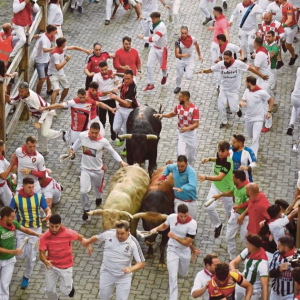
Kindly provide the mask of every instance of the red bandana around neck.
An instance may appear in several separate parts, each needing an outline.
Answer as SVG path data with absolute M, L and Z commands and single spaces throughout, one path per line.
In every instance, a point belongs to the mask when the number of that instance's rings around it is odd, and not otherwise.
M 0 155 L 0 160 L 4 160 L 4 155 L 3 157 L 1 153 Z
M 248 7 L 252 5 L 253 3 L 251 0 L 250 2 L 247 6 L 243 1 L 242 4 L 244 7 Z
M 261 88 L 257 85 L 251 90 L 249 91 L 251 92 L 255 92 L 261 90 Z
M 123 83 L 121 89 L 121 93 L 126 93 L 129 87 L 134 81 L 132 80 L 127 86 L 123 80 Z
M 223 14 L 222 13 L 219 17 L 215 18 L 216 20 L 217 21 L 221 21 L 219 20 L 225 19 L 225 15 Z
M 268 260 L 268 258 L 266 254 L 264 249 L 262 248 L 260 248 L 258 252 L 254 253 L 248 253 L 250 254 L 246 257 L 253 260 Z
M 175 226 L 178 224 L 185 224 L 189 223 L 192 219 L 193 218 L 189 215 L 186 220 L 187 221 L 183 222 L 179 219 L 179 216 L 177 216 L 177 223 L 176 221 Z
M 189 35 L 185 38 L 187 39 L 182 39 L 180 36 L 180 41 L 186 48 L 190 48 L 191 47 L 193 43 L 193 39 L 192 39 L 191 35 Z
M 31 154 L 32 153 L 28 153 L 26 146 L 27 145 L 24 145 L 20 148 L 22 149 L 22 153 L 27 155 L 28 156 L 36 156 L 37 154 L 36 150 L 35 152 Z
M 280 260 L 284 257 L 286 258 L 287 257 L 294 255 L 295 251 L 295 246 L 294 248 L 287 252 L 283 255 L 280 255 L 279 261 Z
M 45 34 L 50 41 L 51 42 L 55 41 L 54 40 L 54 36 L 50 37 L 46 32 Z
M 268 57 L 268 52 L 266 48 L 263 46 L 262 46 L 256 50 L 256 54 L 260 52 L 262 52 L 266 54 Z
M 222 55 L 225 50 L 229 42 L 227 41 L 225 42 L 221 45 L 219 46 L 220 50 L 220 52 Z
M 229 66 L 227 66 L 224 64 L 226 68 L 227 69 L 233 65 L 235 61 L 235 60 L 236 59 L 232 58 Z
M 108 73 L 104 75 L 101 73 L 102 78 L 105 80 L 109 79 L 110 77 L 113 73 L 113 71 L 112 70 L 108 70 Z
M 236 185 L 236 188 L 239 189 L 240 189 L 245 186 L 249 183 L 249 181 L 247 178 L 243 183 L 242 181 L 240 185 Z
M 53 51 L 52 50 L 51 55 L 58 53 L 59 54 L 63 54 L 64 50 L 58 47 L 55 47 Z
M 33 196 L 34 194 L 34 192 L 30 195 L 26 193 L 25 194 L 24 188 L 20 188 L 22 189 L 18 190 L 19 195 L 22 197 L 29 198 Z
M 6 229 L 10 231 L 15 231 L 16 229 L 15 225 L 13 223 L 10 225 L 4 223 L 0 217 L 0 226 L 1 226 Z
M 88 132 L 88 136 L 90 139 L 90 140 L 94 141 L 98 141 L 102 139 L 102 135 L 99 133 L 98 137 L 95 139 L 91 139 L 90 136 L 90 132 Z

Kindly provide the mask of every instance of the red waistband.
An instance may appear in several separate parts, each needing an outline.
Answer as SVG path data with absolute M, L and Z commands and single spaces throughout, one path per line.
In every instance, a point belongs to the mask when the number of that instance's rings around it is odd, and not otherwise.
M 61 25 L 54 24 L 54 26 L 59 27 L 61 27 Z
M 155 48 L 158 49 L 163 49 L 160 47 L 158 47 L 154 45 Z
M 4 186 L 6 183 L 6 181 L 2 183 L 0 183 L 0 188 Z

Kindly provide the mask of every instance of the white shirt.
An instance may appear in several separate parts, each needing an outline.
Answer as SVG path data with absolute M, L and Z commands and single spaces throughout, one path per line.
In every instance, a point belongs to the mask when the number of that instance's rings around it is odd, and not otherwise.
M 153 33 L 151 37 L 144 37 L 144 41 L 152 43 L 150 44 L 162 49 L 167 46 L 168 40 L 167 33 L 167 29 L 166 25 L 162 22 L 155 27 L 155 29 L 153 29 L 153 25 L 152 23 L 150 29 L 151 33 L 153 30 Z
M 105 242 L 102 263 L 101 267 L 101 271 L 105 271 L 110 273 L 115 276 L 129 277 L 133 274 L 123 274 L 122 269 L 127 267 L 131 267 L 131 263 L 134 256 L 135 262 L 141 262 L 145 261 L 141 248 L 138 242 L 135 237 L 130 234 L 128 238 L 123 242 L 119 241 L 116 236 L 116 229 L 112 229 L 106 231 L 99 235 L 97 237 L 100 242 Z
M 233 57 L 235 53 L 236 55 L 236 57 L 239 52 L 241 48 L 238 46 L 234 44 L 230 43 L 228 43 L 223 53 L 221 55 L 223 59 L 224 57 L 224 52 L 228 50 L 232 52 L 232 55 Z
M 242 28 L 241 29 L 247 32 L 250 31 L 256 30 L 257 26 L 257 21 L 256 17 L 257 15 L 261 15 L 263 12 L 263 10 L 259 5 L 255 4 L 249 15 L 244 23 Z M 244 7 L 242 3 L 239 3 L 236 7 L 232 14 L 229 22 L 233 22 L 235 18 L 239 17 L 239 23 L 241 23 L 242 19 L 249 7 Z
M 36 151 L 36 155 L 30 155 L 30 156 L 24 151 L 23 151 L 22 147 L 18 147 L 15 152 L 18 162 L 18 169 L 17 174 L 18 180 L 17 189 L 21 188 L 23 183 L 23 178 L 25 177 L 29 177 L 33 179 L 35 183 L 39 185 L 37 177 L 33 175 L 23 175 L 20 170 L 26 168 L 31 170 L 40 171 L 44 171 L 46 170 L 45 165 L 44 158 L 40 153 Z
M 60 25 L 60 27 L 63 23 L 63 14 L 60 6 L 61 5 L 52 3 L 48 5 L 48 18 L 47 20 L 48 24 L 56 25 Z
M 81 146 L 83 152 L 82 156 L 81 165 L 82 168 L 93 171 L 101 170 L 103 166 L 102 156 L 105 148 L 117 162 L 121 162 L 122 160 L 118 153 L 114 150 L 107 139 L 103 137 L 98 140 L 91 140 L 88 136 L 88 131 L 83 131 L 85 132 L 80 133 L 79 137 L 72 147 L 75 153 Z
M 269 224 L 269 229 L 270 231 L 273 235 L 274 240 L 276 244 L 278 243 L 278 239 L 281 237 L 286 236 L 286 230 L 285 226 L 289 223 L 289 220 L 287 216 L 283 216 L 283 217 L 277 219 Z
M 257 91 L 253 92 L 252 92 L 248 89 L 246 89 L 242 98 L 242 99 L 246 101 L 247 106 L 245 112 L 245 121 L 259 121 L 263 122 L 264 120 L 265 114 L 264 107 L 267 103 L 270 98 L 270 95 L 265 91 L 261 89 Z
M 142 5 L 142 13 L 143 17 L 147 18 L 151 16 L 148 16 L 153 12 L 158 11 L 158 7 L 157 0 L 143 0 L 141 1 Z
M 205 269 L 197 273 L 197 274 L 195 278 L 193 287 L 191 291 L 191 295 L 192 295 L 194 291 L 200 289 L 204 287 L 208 281 L 212 279 L 213 275 L 212 273 Z M 209 300 L 208 288 L 201 297 L 204 297 L 204 300 Z
M 168 216 L 166 221 L 164 222 L 170 227 L 170 231 L 171 231 L 177 236 L 181 238 L 185 239 L 188 235 L 195 236 L 197 231 L 197 222 L 193 219 L 189 222 L 185 224 L 183 224 L 177 223 L 177 218 L 178 214 L 175 214 L 175 213 Z M 168 245 L 183 249 L 185 249 L 188 247 L 181 244 L 177 241 L 174 239 L 170 238 L 168 242 Z
M 43 187 L 41 187 L 41 191 L 45 199 L 52 198 L 56 191 L 62 192 L 59 184 L 52 178 L 52 179 L 47 186 Z
M 298 67 L 296 75 L 296 80 L 294 86 L 293 93 L 292 91 L 292 96 L 295 96 L 300 97 L 300 67 Z
M 257 272 L 255 281 L 256 282 L 252 283 L 254 291 L 262 290 L 260 277 L 268 277 L 269 275 L 269 265 L 268 260 L 264 260 L 264 259 L 259 262 L 259 260 L 252 260 L 252 261 L 251 265 L 250 263 L 248 264 L 249 259 L 247 257 L 249 253 L 248 249 L 246 248 L 241 252 L 240 256 L 244 261 L 245 268 L 243 272 L 244 277 L 250 282 L 251 280 L 253 271 Z
M 270 2 L 269 0 L 258 0 L 258 5 L 263 9 L 261 10 L 266 11 L 267 8 Z
M 276 21 L 281 22 L 282 18 L 282 12 L 281 7 L 277 5 L 276 1 L 272 2 L 271 2 L 266 9 L 266 12 L 271 12 L 273 17 Z
M 21 4 L 19 0 L 14 0 L 13 5 L 13 12 L 14 14 L 18 13 L 24 9 L 26 5 L 26 3 L 24 0 Z M 38 13 L 40 9 L 38 3 L 37 5 L 37 1 L 33 6 L 33 12 Z
M 64 72 L 64 68 L 61 68 L 59 71 L 57 70 L 55 65 L 63 63 L 64 59 L 65 59 L 66 49 L 65 47 L 62 54 L 56 53 L 52 54 L 50 57 L 49 65 L 48 70 L 48 75 L 50 75 L 61 76 L 65 74 Z
M 1 174 L 8 168 L 10 164 L 6 159 L 7 158 L 3 158 L 3 160 L 0 159 L 0 174 Z M 2 184 L 7 181 L 0 178 L 0 184 Z
M 109 78 L 105 80 L 103 78 L 100 72 L 93 76 L 93 81 L 97 82 L 99 86 L 98 90 L 101 92 L 104 92 L 111 91 L 115 88 L 117 87 L 116 84 L 119 80 L 119 79 L 116 75 L 113 79 Z M 110 99 L 108 94 L 107 96 L 102 96 L 98 98 L 102 101 L 104 101 Z
M 254 65 L 255 67 L 259 67 L 259 71 L 264 75 L 269 75 L 269 77 L 272 76 L 271 70 L 270 65 L 271 67 L 270 61 L 270 57 L 269 53 L 267 54 L 261 51 L 259 51 L 259 52 L 255 54 Z M 258 77 L 257 82 L 258 85 L 263 84 L 261 83 L 265 81 L 260 77 Z
M 37 50 L 35 58 L 35 62 L 38 63 L 48 63 L 50 59 L 50 52 L 44 53 L 43 49 L 47 49 L 51 48 L 51 42 L 47 36 L 46 37 L 46 33 L 42 33 L 40 37 L 37 42 Z
M 185 47 L 185 45 L 179 40 L 178 39 L 175 43 L 175 49 L 178 45 L 181 50 L 181 54 L 185 54 L 187 53 L 191 56 L 187 57 L 183 57 L 180 59 L 177 58 L 177 60 L 189 61 L 193 61 L 194 60 L 193 55 L 194 57 L 194 49 L 193 45 L 198 41 L 194 38 L 196 37 L 191 36 L 192 40 L 193 40 L 192 44 L 189 48 Z
M 243 71 L 247 71 L 249 67 L 248 65 L 239 60 L 235 60 L 233 64 L 228 68 L 227 69 L 225 65 L 223 60 L 211 67 L 212 72 L 220 72 L 221 78 L 221 82 L 220 89 L 224 91 L 232 92 L 234 93 L 239 92 L 241 85 L 241 79 L 242 75 L 241 75 Z

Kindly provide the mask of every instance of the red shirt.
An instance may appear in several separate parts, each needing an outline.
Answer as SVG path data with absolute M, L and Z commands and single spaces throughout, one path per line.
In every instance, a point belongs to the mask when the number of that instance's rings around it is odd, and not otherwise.
M 115 52 L 115 57 L 113 61 L 114 68 L 116 69 L 118 73 L 124 73 L 124 69 L 121 69 L 120 66 L 123 66 L 128 65 L 133 72 L 135 77 L 136 76 L 137 70 L 137 66 L 141 66 L 141 60 L 140 58 L 137 50 L 133 48 L 132 47 L 130 51 L 125 51 L 122 47 Z
M 102 61 L 107 61 L 107 60 L 109 57 L 109 53 L 107 52 L 102 52 L 99 57 L 94 55 L 96 54 L 92 53 L 87 57 L 86 63 L 86 67 L 88 70 L 88 71 L 92 73 L 93 72 L 96 74 L 100 72 L 100 70 L 99 63 Z
M 267 210 L 270 205 L 270 204 L 265 194 L 261 192 L 260 191 L 256 199 L 253 199 L 249 198 L 249 201 L 244 203 L 240 205 L 241 208 L 245 208 L 248 207 L 248 211 L 249 221 L 247 229 L 249 234 L 259 234 L 260 230 L 259 223 L 264 220 L 270 218 L 268 212 L 267 214 Z
M 97 116 L 97 108 L 96 103 L 93 103 L 91 108 L 90 117 L 91 120 L 95 119 Z M 99 101 L 99 97 L 103 94 L 99 91 L 98 91 L 96 96 L 93 96 L 91 95 L 89 89 L 87 92 L 88 99 L 89 98 L 95 101 Z
M 282 24 L 284 24 L 287 20 L 289 15 L 293 16 L 292 17 L 292 23 L 291 23 L 286 27 L 291 27 L 297 24 L 296 18 L 295 15 L 295 10 L 293 6 L 289 3 L 287 3 L 283 6 L 282 7 Z
M 75 231 L 65 228 L 63 225 L 57 235 L 52 235 L 48 229 L 41 237 L 40 240 L 40 250 L 44 251 L 48 251 L 47 259 L 51 261 L 52 265 L 58 268 L 63 269 L 73 267 L 74 261 L 72 250 L 72 243 L 70 242 L 77 240 L 79 234 Z

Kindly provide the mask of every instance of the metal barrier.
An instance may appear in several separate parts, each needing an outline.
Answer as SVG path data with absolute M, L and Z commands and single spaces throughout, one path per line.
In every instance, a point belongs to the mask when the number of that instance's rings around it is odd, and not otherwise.
M 29 30 L 26 34 L 26 43 L 18 52 L 6 73 L 12 74 L 14 72 L 18 71 L 19 75 L 15 80 L 14 86 L 11 92 L 11 95 L 16 94 L 20 82 L 24 81 L 28 82 L 31 89 L 33 88 L 37 79 L 37 72 L 35 69 L 30 77 L 30 70 L 34 64 L 34 59 L 36 55 L 37 47 L 35 46 L 29 55 L 29 47 L 33 37 L 37 31 L 40 32 L 45 32 L 47 24 L 47 10 L 48 0 L 37 0 L 41 10 L 36 14 L 35 19 Z M 5 90 L 11 79 L 12 78 L 6 77 L 4 78 L 0 78 L 0 139 L 4 141 L 10 138 L 16 127 L 19 120 L 29 120 L 29 114 L 27 110 L 24 110 L 24 104 L 20 101 L 8 125 L 6 121 L 12 106 L 5 102 Z M 66 13 L 70 4 L 70 1 L 65 2 L 64 0 L 59 0 L 64 14 Z

